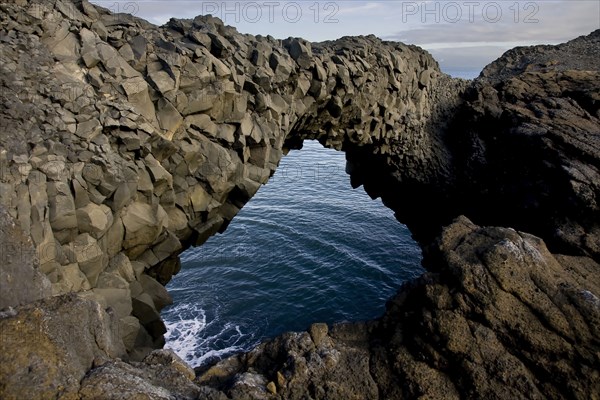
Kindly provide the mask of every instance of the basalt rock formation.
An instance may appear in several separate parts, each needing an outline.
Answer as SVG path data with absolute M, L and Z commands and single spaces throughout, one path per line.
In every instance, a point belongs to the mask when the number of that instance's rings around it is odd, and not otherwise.
M 369 160 L 362 155 L 351 156 L 351 149 L 362 148 L 387 163 L 393 156 L 411 180 L 435 183 L 447 160 L 435 134 L 446 121 L 441 115 L 458 100 L 457 93 L 467 85 L 440 73 L 436 61 L 419 48 L 367 38 L 347 38 L 314 46 L 300 39 L 281 40 L 243 35 L 214 18 L 201 16 L 193 20 L 173 20 L 161 29 L 126 14 L 114 15 L 86 2 L 11 2 L 4 5 L 2 46 L 3 114 L 2 160 L 2 202 L 38 248 L 40 269 L 50 279 L 54 294 L 80 292 L 114 309 L 121 320 L 124 339 L 130 351 L 160 347 L 164 330 L 158 311 L 171 301 L 163 286 L 180 267 L 177 255 L 189 246 L 201 244 L 211 235 L 221 231 L 274 172 L 285 150 L 300 146 L 304 138 L 316 138 L 329 147 L 345 150 L 356 165 Z
M 592 398 L 599 396 L 600 285 L 597 274 L 600 258 L 600 156 L 600 74 L 597 63 L 600 31 L 559 46 L 515 49 L 487 67 L 473 83 L 442 74 L 435 60 L 420 48 L 364 36 L 312 44 L 294 37 L 285 40 L 241 34 L 211 16 L 171 21 L 161 28 L 127 14 L 115 14 L 81 0 L 10 0 L 0 5 L 0 90 L 0 184 L 2 241 L 21 251 L 1 265 L 2 307 L 12 307 L 0 317 L 2 337 L 0 392 L 4 398 L 20 398 L 28 379 L 27 397 L 104 398 L 314 398 L 507 397 Z M 171 300 L 164 286 L 180 268 L 178 254 L 224 230 L 240 209 L 272 175 L 286 151 L 300 147 L 306 138 L 345 152 L 352 184 L 383 200 L 411 230 L 423 248 L 428 274 L 402 288 L 382 318 L 371 323 L 334 326 L 315 325 L 306 333 L 289 334 L 199 372 L 198 377 L 174 355 L 161 350 L 165 328 L 159 313 Z M 15 348 L 27 348 L 30 356 L 11 364 Z M 60 326 L 70 327 L 71 344 Z M 41 350 L 29 344 L 36 334 Z M 79 337 L 75 326 L 89 327 Z M 26 279 L 36 283 L 23 291 Z

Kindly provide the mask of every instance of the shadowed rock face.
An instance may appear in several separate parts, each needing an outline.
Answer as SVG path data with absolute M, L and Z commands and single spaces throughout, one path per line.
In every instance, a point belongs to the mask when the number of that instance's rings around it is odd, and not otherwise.
M 10 258 L 0 271 L 1 284 L 34 276 L 36 284 L 20 297 L 2 294 L 3 307 L 26 303 L 50 295 L 46 275 L 55 296 L 2 316 L 0 323 L 12 330 L 18 319 L 34 324 L 48 312 L 53 322 L 43 339 L 61 343 L 61 318 L 70 324 L 70 309 L 81 309 L 95 327 L 82 364 L 28 388 L 28 398 L 43 398 L 61 393 L 83 398 L 249 398 L 319 398 L 506 397 L 593 398 L 600 393 L 598 372 L 600 223 L 599 213 L 600 83 L 597 61 L 600 31 L 562 45 L 515 49 L 487 67 L 474 83 L 442 75 L 433 57 L 417 47 L 385 42 L 371 36 L 313 44 L 294 38 L 283 40 L 241 34 L 212 17 L 172 21 L 160 28 L 125 14 L 113 15 L 84 1 L 11 0 L 0 5 L 1 86 L 0 135 L 0 198 L 5 209 L 0 232 L 13 247 L 36 248 L 37 257 L 22 258 L 27 267 L 20 271 Z M 300 147 L 306 138 L 346 152 L 352 186 L 363 185 L 371 197 L 381 197 L 422 243 L 428 274 L 402 288 L 381 319 L 364 325 L 314 326 L 306 333 L 287 334 L 248 353 L 223 361 L 194 378 L 185 365 L 168 353 L 147 353 L 163 344 L 164 325 L 158 312 L 172 301 L 163 286 L 179 269 L 178 253 L 224 230 L 239 210 L 272 175 L 286 150 Z M 43 358 L 70 359 L 69 347 L 49 345 L 37 353 L 24 336 L 11 335 L 6 349 L 22 346 Z M 0 397 L 17 398 L 27 374 L 12 382 L 2 370 Z M 25 358 L 16 367 L 38 376 Z M 101 344 L 121 338 L 126 349 Z M 506 228 L 481 228 L 477 225 L 509 226 L 541 238 Z M 80 346 L 89 341 L 85 335 L 74 341 Z M 115 360 L 116 355 L 132 358 L 130 363 Z M 14 293 L 21 285 L 6 285 Z

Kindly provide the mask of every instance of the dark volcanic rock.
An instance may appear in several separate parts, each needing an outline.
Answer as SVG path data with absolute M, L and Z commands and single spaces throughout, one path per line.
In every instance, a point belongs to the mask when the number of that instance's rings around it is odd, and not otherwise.
M 118 360 L 112 361 L 92 370 L 82 381 L 79 394 L 82 400 L 89 399 L 123 400 L 135 398 L 141 398 L 153 400 L 168 400 L 172 399 L 191 400 L 200 398 L 205 399 L 221 399 L 223 395 L 215 390 L 207 387 L 199 387 L 193 383 L 194 373 L 192 369 L 184 363 L 181 359 L 171 352 L 166 350 L 156 350 L 140 362 L 133 362 L 129 364 Z
M 425 266 L 435 271 L 405 285 L 388 304 L 386 313 L 380 320 L 366 324 L 337 325 L 316 344 L 308 333 L 287 334 L 264 344 L 249 353 L 222 361 L 201 375 L 198 382 L 225 390 L 232 398 L 269 398 L 267 384 L 274 382 L 279 398 L 349 399 L 454 398 L 567 398 L 588 399 L 598 395 L 600 386 L 599 362 L 600 336 L 600 280 L 597 273 L 599 265 L 589 258 L 551 254 L 539 238 L 507 228 L 480 228 L 462 216 L 448 227 L 426 253 Z
M 525 72 L 553 71 L 562 72 L 575 70 L 580 71 L 596 71 L 598 67 L 598 52 L 600 48 L 600 30 L 596 30 L 589 35 L 580 37 L 565 43 L 554 46 L 549 45 L 543 46 L 519 47 L 507 51 L 502 57 L 485 67 L 478 79 L 494 85 L 508 80 Z
M 589 258 L 552 255 L 539 238 L 507 228 L 479 228 L 463 217 L 445 229 L 439 240 L 426 254 L 425 265 L 438 273 L 427 274 L 401 291 L 391 302 L 374 335 L 375 339 L 373 364 L 380 368 L 391 367 L 392 375 L 403 381 L 403 397 L 424 395 L 444 399 L 444 390 L 471 398 L 592 398 L 597 395 L 600 383 L 598 351 L 600 343 L 599 299 L 600 281 L 594 272 L 600 266 Z M 428 371 L 433 371 L 442 386 L 433 385 L 428 378 Z M 394 381 L 389 382 L 395 391 Z
M 598 263 L 600 259 L 600 102 L 600 78 L 597 62 L 600 30 L 562 45 L 514 49 L 486 68 L 474 83 L 442 75 L 435 60 L 422 49 L 367 36 L 312 44 L 297 38 L 282 40 L 242 34 L 211 16 L 172 21 L 160 28 L 127 14 L 113 14 L 84 0 L 10 0 L 0 4 L 0 130 L 0 167 L 0 235 L 2 251 L 0 307 L 16 306 L 2 314 L 2 361 L 0 382 L 3 398 L 132 398 L 304 398 L 505 397 L 598 398 Z M 178 254 L 225 230 L 235 215 L 269 178 L 288 149 L 301 148 L 304 139 L 318 139 L 323 145 L 346 152 L 350 181 L 395 211 L 423 246 L 428 274 L 404 287 L 380 320 L 366 324 L 311 327 L 308 333 L 286 334 L 248 353 L 218 363 L 192 382 L 190 370 L 169 354 L 146 355 L 164 343 L 160 309 L 172 301 L 163 287 L 180 268 Z M 132 362 L 120 361 L 126 351 Z
M 454 128 L 455 141 L 452 145 L 456 162 L 456 176 L 459 186 L 456 207 L 480 223 L 495 225 L 500 224 L 526 230 L 544 238 L 554 252 L 592 256 L 598 262 L 600 258 L 600 215 L 598 211 L 600 195 L 600 71 L 596 70 L 573 70 L 549 69 L 525 72 L 492 87 L 483 80 L 477 82 L 469 95 L 464 110 L 460 113 Z M 593 48 L 598 48 L 599 40 L 578 39 Z M 570 57 L 568 52 L 561 57 Z

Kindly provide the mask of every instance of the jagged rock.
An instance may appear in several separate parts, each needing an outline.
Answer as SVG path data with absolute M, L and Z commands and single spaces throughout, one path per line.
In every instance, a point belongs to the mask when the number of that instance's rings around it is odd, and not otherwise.
M 128 282 L 133 282 L 136 278 L 131 262 L 127 256 L 123 253 L 119 253 L 110 260 L 109 265 L 110 270 L 117 272 L 120 276 Z
M 0 343 L 0 373 L 2 397 L 6 399 L 44 399 L 62 396 L 66 398 L 76 396 L 79 389 L 79 382 L 94 364 L 125 356 L 123 344 L 115 334 L 115 322 L 114 317 L 104 312 L 97 303 L 81 299 L 74 295 L 64 295 L 43 300 L 20 307 L 13 312 L 3 313 L 0 317 L 0 329 L 2 336 Z
M 122 245 L 127 249 L 140 245 L 149 245 L 157 238 L 166 223 L 167 216 L 161 206 L 156 209 L 146 203 L 134 202 L 127 207 L 123 213 L 122 220 L 125 231 L 125 238 Z
M 147 293 L 142 293 L 142 294 L 132 299 L 133 305 L 133 315 L 139 319 L 141 323 L 145 325 L 160 319 L 160 316 L 154 304 L 152 297 Z
M 98 240 L 113 224 L 113 214 L 110 208 L 105 205 L 98 205 L 90 203 L 85 206 L 76 210 L 77 223 L 80 233 L 88 233 Z
M 0 245 L 2 249 L 2 261 L 0 265 L 0 310 L 10 307 L 14 307 L 48 297 L 52 294 L 50 283 L 44 274 L 40 273 L 35 249 L 30 239 L 23 232 L 10 216 L 4 206 L 0 206 Z
M 173 368 L 180 372 L 191 381 L 195 380 L 196 375 L 193 369 L 171 350 L 155 350 L 144 359 L 143 362 L 150 365 L 161 365 Z
M 123 246 L 122 246 L 124 238 L 125 233 L 123 224 L 121 218 L 115 218 L 112 225 L 104 236 L 103 238 L 103 242 L 106 247 L 108 256 L 113 256 L 122 250 Z
M 148 86 L 145 80 L 140 77 L 133 77 L 121 83 L 121 86 L 125 92 L 128 99 L 140 114 L 150 121 L 155 121 L 155 112 L 153 104 L 148 93 Z
M 74 200 L 69 187 L 65 182 L 49 182 L 47 187 L 49 203 L 50 218 L 50 222 L 53 228 L 57 231 L 67 230 L 69 229 L 76 228 L 78 223 L 75 211 L 75 207 Z
M 79 268 L 78 264 L 74 263 L 58 267 L 57 276 L 58 282 L 53 284 L 53 293 L 56 294 L 85 291 L 91 289 L 91 286 L 86 276 Z
M 186 126 L 191 128 L 196 129 L 211 136 L 216 136 L 218 127 L 211 119 L 209 115 L 203 114 L 195 114 L 189 116 L 185 118 L 185 122 Z
M 122 400 L 140 397 L 153 400 L 188 399 L 197 399 L 202 393 L 204 398 L 209 398 L 209 394 L 215 391 L 206 388 L 202 389 L 192 383 L 190 379 L 174 365 L 143 363 L 136 363 L 132 365 L 119 361 L 113 361 L 95 369 L 83 380 L 79 394 L 82 399 L 93 399 Z M 151 358 L 151 362 L 157 358 Z M 212 397 L 219 399 L 223 397 Z
M 119 327 L 121 336 L 125 347 L 128 352 L 133 351 L 136 345 L 138 335 L 140 331 L 141 327 L 139 320 L 133 316 L 127 316 L 120 319 Z
M 131 296 L 128 282 L 116 273 L 103 272 L 99 277 L 93 292 L 97 295 L 105 299 L 107 307 L 111 307 L 119 318 L 127 317 L 132 313 Z
M 77 126 L 76 135 L 87 141 L 92 140 L 100 134 L 102 130 L 102 126 L 99 121 L 99 120 L 94 118 L 84 122 L 80 122 Z
M 154 306 L 159 310 L 173 303 L 173 301 L 171 297 L 168 293 L 164 286 L 151 277 L 147 275 L 142 275 L 139 280 L 142 286 L 144 292 L 148 293 L 152 299 Z
M 315 323 L 310 326 L 309 331 L 311 338 L 316 346 L 318 347 L 326 336 L 327 336 L 328 332 L 328 328 L 327 324 L 319 323 Z
M 192 191 L 189 196 L 190 201 L 195 212 L 199 212 L 207 210 L 208 206 L 212 200 L 212 197 L 203 189 L 201 185 L 196 185 Z
M 187 95 L 187 102 L 186 106 L 184 110 L 182 110 L 182 114 L 187 116 L 202 112 L 208 111 L 212 108 L 219 97 L 219 93 L 215 93 L 214 91 L 210 90 L 200 90 L 191 93 Z
M 334 334 L 317 348 L 308 333 L 290 333 L 259 346 L 250 353 L 220 362 L 200 376 L 199 381 L 210 384 L 225 391 L 231 398 L 267 398 L 269 383 L 279 382 L 276 393 L 282 398 L 299 398 L 306 394 L 306 387 L 311 387 L 314 398 L 356 398 L 367 399 L 378 398 L 378 387 L 369 372 L 368 338 L 366 328 L 358 326 L 338 327 L 339 337 Z M 219 379 L 206 380 L 205 376 L 213 376 L 220 375 Z M 282 360 L 281 364 L 273 360 Z
M 163 135 L 170 141 L 177 130 L 183 122 L 183 118 L 174 106 L 169 102 L 167 100 L 161 99 L 158 103 L 159 110 L 157 116 L 160 126 L 164 131 Z
M 310 68 L 312 61 L 312 53 L 310 47 L 309 47 L 299 39 L 295 38 L 291 38 L 284 41 L 284 46 L 287 47 L 292 58 L 297 62 L 299 66 L 306 69 Z
M 164 95 L 171 90 L 175 89 L 176 83 L 172 78 L 166 71 L 162 70 L 157 71 L 149 72 L 148 76 L 153 85 Z

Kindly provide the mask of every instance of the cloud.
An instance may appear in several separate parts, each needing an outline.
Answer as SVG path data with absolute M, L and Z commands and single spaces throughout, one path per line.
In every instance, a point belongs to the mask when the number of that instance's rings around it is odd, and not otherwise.
M 583 33 L 588 33 L 600 27 L 600 3 L 593 1 L 568 1 L 547 1 L 545 2 L 529 2 L 530 5 L 536 4 L 535 8 L 528 9 L 524 12 L 524 5 L 518 10 L 511 9 L 515 4 L 494 2 L 485 2 L 481 4 L 497 4 L 502 6 L 498 9 L 502 13 L 497 16 L 494 12 L 475 11 L 470 21 L 467 7 L 463 9 L 462 20 L 453 23 L 454 14 L 439 12 L 439 23 L 435 21 L 436 15 L 425 15 L 422 11 L 412 19 L 420 18 L 421 24 L 408 29 L 399 30 L 396 35 L 406 38 L 417 43 L 446 42 L 466 42 L 471 41 L 482 42 L 503 40 L 505 41 L 542 40 L 550 41 L 568 39 Z
M 500 0 L 418 1 L 346 1 L 313 0 L 279 1 L 275 0 L 233 1 L 169 0 L 139 1 L 91 0 L 114 11 L 126 11 L 136 7 L 134 14 L 158 25 L 163 24 L 171 17 L 180 18 L 190 18 L 210 12 L 244 33 L 270 35 L 279 38 L 298 36 L 314 41 L 330 40 L 345 36 L 374 34 L 386 40 L 399 41 L 420 46 L 443 58 L 442 66 L 451 59 L 453 65 L 459 62 L 462 53 L 464 65 L 469 67 L 482 66 L 492 61 L 508 49 L 517 45 L 552 44 L 566 41 L 600 28 L 600 2 L 583 0 L 505 1 Z M 299 6 L 302 11 L 301 18 L 293 18 Z M 261 11 L 260 18 L 254 18 L 257 4 Z
M 363 4 L 360 2 L 355 2 L 346 1 L 342 2 L 338 2 L 336 3 L 339 8 L 339 14 L 350 14 L 369 13 L 375 10 L 379 10 L 383 9 L 384 5 L 380 2 L 370 2 Z
M 429 2 L 425 8 L 420 4 L 417 9 L 404 7 L 402 18 L 405 23 L 393 33 L 385 36 L 386 40 L 400 41 L 419 45 L 428 50 L 439 59 L 441 65 L 447 67 L 483 67 L 512 47 L 539 44 L 554 44 L 566 41 L 600 28 L 600 2 L 576 1 L 501 2 L 487 1 L 480 2 L 470 10 L 463 2 Z M 454 4 L 451 9 L 447 4 Z

